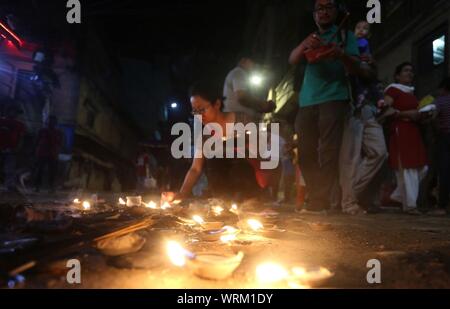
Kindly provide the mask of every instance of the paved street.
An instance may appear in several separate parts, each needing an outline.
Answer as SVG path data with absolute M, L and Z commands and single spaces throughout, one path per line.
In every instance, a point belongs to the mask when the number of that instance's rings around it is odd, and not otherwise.
M 138 233 L 147 239 L 145 246 L 137 253 L 119 257 L 106 257 L 90 246 L 84 247 L 71 256 L 67 256 L 50 263 L 44 263 L 25 275 L 25 288 L 228 288 L 250 288 L 267 287 L 256 280 L 255 274 L 256 266 L 270 261 L 287 267 L 304 266 L 308 268 L 324 267 L 334 273 L 334 277 L 320 283 L 319 287 L 332 288 L 450 288 L 450 219 L 446 217 L 413 216 L 391 213 L 353 217 L 337 215 L 322 217 L 304 216 L 296 214 L 286 208 L 281 210 L 276 220 L 277 227 L 286 231 L 264 236 L 240 235 L 242 241 L 231 244 L 224 244 L 217 242 L 191 241 L 196 238 L 171 223 L 156 224 Z M 166 241 L 175 239 L 184 244 L 187 249 L 196 252 L 212 252 L 226 254 L 241 251 L 245 254 L 243 261 L 232 277 L 222 281 L 209 281 L 198 278 L 188 269 L 181 269 L 171 265 L 165 251 Z M 81 261 L 82 273 L 82 285 L 69 286 L 66 282 L 67 269 L 65 264 L 69 258 L 76 258 Z M 367 261 L 377 258 L 381 263 L 381 272 L 382 284 L 369 286 L 366 279 L 368 270 Z M 30 198 L 40 200 L 41 206 L 52 199 L 34 196 Z M 269 286 L 283 288 L 287 288 L 286 281 Z

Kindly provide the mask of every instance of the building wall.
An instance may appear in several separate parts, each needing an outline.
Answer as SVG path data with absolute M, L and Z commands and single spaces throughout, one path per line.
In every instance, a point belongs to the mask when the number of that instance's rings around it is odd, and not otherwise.
M 97 36 L 90 32 L 86 39 L 83 55 L 79 102 L 77 114 L 76 145 L 76 162 L 71 171 L 71 185 L 99 191 L 112 189 L 110 184 L 120 182 L 123 189 L 131 187 L 134 176 L 134 163 L 137 152 L 138 142 L 138 133 L 121 109 L 120 96 L 122 73 L 119 65 L 115 60 L 106 50 Z M 99 147 L 91 147 L 95 144 Z M 83 175 L 88 174 L 87 178 Z

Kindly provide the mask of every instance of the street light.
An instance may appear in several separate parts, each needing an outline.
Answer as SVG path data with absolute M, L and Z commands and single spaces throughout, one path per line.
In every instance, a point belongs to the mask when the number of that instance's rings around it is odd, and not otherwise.
M 171 104 L 171 108 L 173 109 L 177 109 L 178 108 L 178 104 L 174 102 L 174 103 Z

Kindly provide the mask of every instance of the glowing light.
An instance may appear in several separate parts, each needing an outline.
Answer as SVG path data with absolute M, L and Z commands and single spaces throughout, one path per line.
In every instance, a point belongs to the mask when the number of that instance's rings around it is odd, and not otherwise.
M 234 234 L 238 232 L 239 231 L 235 228 L 230 226 L 226 226 L 222 229 L 226 231 L 226 233 L 230 234 Z
M 186 252 L 187 252 L 181 245 L 176 242 L 170 241 L 167 245 L 167 254 L 169 258 L 172 263 L 173 264 L 178 267 L 183 267 L 186 263 Z
M 127 204 L 125 200 L 121 198 L 119 198 L 119 204 L 122 205 L 126 205 Z
M 178 108 L 178 104 L 174 102 L 174 103 L 171 104 L 171 108 L 174 109 Z
M 202 225 L 205 223 L 205 222 L 202 217 L 198 216 L 199 215 L 195 215 L 194 214 L 193 219 L 197 224 Z
M 81 204 L 81 201 L 77 198 L 73 200 L 73 203 L 76 204 Z
M 148 208 L 153 209 L 157 209 L 157 204 L 155 202 L 151 201 L 150 203 L 144 205 Z
M 233 204 L 229 210 L 231 213 L 237 214 L 238 212 L 238 208 L 237 204 Z
M 221 242 L 226 243 L 232 242 L 232 241 L 236 240 L 236 235 L 234 234 L 230 234 L 228 235 L 224 235 L 220 237 Z
M 252 76 L 251 75 L 250 82 L 253 86 L 257 86 L 257 87 L 262 85 L 263 80 L 262 76 L 256 74 Z
M 214 206 L 216 207 L 212 207 L 212 209 L 213 213 L 217 216 L 219 216 L 223 213 L 224 209 L 223 208 L 219 206 Z
M 171 208 L 171 206 L 168 202 L 164 202 L 162 206 L 161 207 L 162 210 L 166 210 Z
M 287 270 L 281 265 L 273 263 L 264 263 L 266 264 L 259 265 L 256 270 L 256 275 L 259 282 L 267 284 L 268 283 L 274 283 L 282 281 L 288 278 L 289 274 Z
M 6 26 L 1 22 L 0 23 L 0 27 L 2 28 L 17 41 L 20 46 L 23 44 L 20 38 Z
M 263 224 L 257 220 L 253 219 L 249 219 L 247 222 L 248 226 L 253 230 L 256 231 L 260 230 L 264 228 Z
M 82 205 L 83 209 L 86 211 L 90 210 L 91 209 L 91 205 L 88 201 L 84 201 Z

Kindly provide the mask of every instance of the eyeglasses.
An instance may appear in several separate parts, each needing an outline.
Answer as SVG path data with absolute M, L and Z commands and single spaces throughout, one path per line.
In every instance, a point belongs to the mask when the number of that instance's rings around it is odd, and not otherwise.
M 198 115 L 202 115 L 206 113 L 208 109 L 209 111 L 210 107 L 205 107 L 207 108 L 197 109 L 193 109 L 191 113 L 194 116 Z
M 325 6 L 320 6 L 313 11 L 316 13 L 331 12 L 336 9 L 336 6 L 334 5 L 329 5 Z

